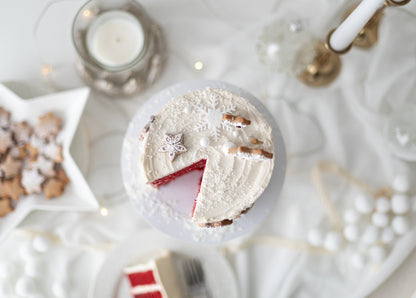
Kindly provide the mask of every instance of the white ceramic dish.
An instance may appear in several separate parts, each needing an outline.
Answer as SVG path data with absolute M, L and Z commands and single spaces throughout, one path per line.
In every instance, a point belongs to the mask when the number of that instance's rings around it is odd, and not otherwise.
M 36 210 L 65 211 L 63 210 L 82 211 L 90 211 L 98 209 L 98 204 L 73 157 L 72 154 L 80 155 L 78 160 L 85 164 L 84 149 L 79 146 L 83 144 L 79 142 L 72 147 L 73 138 L 85 142 L 85 138 L 83 130 L 78 130 L 78 135 L 75 133 L 77 129 L 82 112 L 86 103 L 89 92 L 89 88 L 82 88 L 70 91 L 37 97 L 32 99 L 24 100 L 19 97 L 0 83 L 0 105 L 11 112 L 13 121 L 21 121 L 25 120 L 33 124 L 37 122 L 37 117 L 51 111 L 63 119 L 64 125 L 58 137 L 58 142 L 62 143 L 64 159 L 63 166 L 66 171 L 71 183 L 67 185 L 65 191 L 61 197 L 50 200 L 41 195 L 28 195 L 21 198 L 14 211 L 6 216 L 0 219 L 0 241 L 6 237 L 7 233 L 17 226 L 31 211 Z
M 178 239 L 203 243 L 220 243 L 243 235 L 251 231 L 261 223 L 269 213 L 273 207 L 281 190 L 285 175 L 286 161 L 286 155 L 284 143 L 279 129 L 273 117 L 265 107 L 254 96 L 243 90 L 230 84 L 218 81 L 192 81 L 175 85 L 157 94 L 143 104 L 132 120 L 127 131 L 122 148 L 122 176 L 128 194 L 133 204 L 144 218 L 154 227 L 171 236 Z M 258 109 L 266 119 L 273 129 L 273 139 L 275 147 L 275 166 L 269 185 L 253 206 L 251 210 L 236 220 L 232 225 L 218 228 L 200 228 L 192 221 L 190 216 L 199 185 L 200 173 L 196 171 L 179 178 L 158 190 L 153 189 L 145 184 L 141 177 L 141 169 L 139 165 L 140 149 L 138 137 L 150 116 L 156 114 L 162 106 L 172 99 L 193 90 L 201 89 L 206 87 L 221 88 L 226 89 L 246 99 Z
M 209 291 L 213 298 L 223 298 L 221 297 L 234 298 L 239 297 L 237 283 L 233 271 L 231 267 L 223 255 L 213 248 L 205 248 L 202 250 L 200 246 L 173 240 L 158 232 L 154 231 L 147 231 L 131 235 L 127 240 L 122 243 L 109 255 L 96 276 L 95 283 L 92 285 L 89 298 L 130 298 L 128 281 L 124 277 L 122 272 L 125 267 L 147 261 L 153 256 L 164 250 L 171 250 L 182 255 L 197 258 L 201 261 L 207 281 Z M 181 282 L 182 280 L 181 267 L 175 262 Z

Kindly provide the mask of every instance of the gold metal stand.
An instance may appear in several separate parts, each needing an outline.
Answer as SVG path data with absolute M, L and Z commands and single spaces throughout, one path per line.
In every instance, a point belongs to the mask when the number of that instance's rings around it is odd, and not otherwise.
M 334 50 L 330 45 L 329 41 L 332 34 L 337 28 L 332 29 L 327 35 L 325 43 L 321 41 L 318 42 L 315 49 L 316 53 L 312 62 L 298 75 L 298 79 L 307 85 L 313 87 L 320 87 L 328 85 L 334 81 L 338 76 L 341 70 L 342 66 L 340 55 L 347 53 L 351 48 L 353 46 L 363 49 L 369 49 L 377 43 L 378 39 L 378 28 L 383 15 L 384 8 L 389 6 L 393 7 L 406 5 L 410 0 L 399 1 L 391 0 L 386 0 L 384 6 L 376 12 L 359 33 L 350 46 L 341 51 Z M 358 6 L 356 5 L 350 9 L 344 19 Z

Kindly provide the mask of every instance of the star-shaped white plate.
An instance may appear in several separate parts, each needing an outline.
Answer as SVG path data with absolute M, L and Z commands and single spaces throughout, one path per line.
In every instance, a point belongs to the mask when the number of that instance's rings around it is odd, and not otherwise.
M 28 100 L 24 100 L 0 83 L 0 106 L 11 112 L 11 117 L 13 122 L 26 121 L 33 125 L 37 122 L 38 116 L 44 115 L 48 112 L 52 112 L 63 120 L 63 126 L 57 140 L 63 147 L 63 152 L 64 160 L 62 164 L 70 181 L 65 190 L 62 196 L 49 200 L 42 195 L 29 195 L 21 197 L 14 211 L 6 216 L 0 219 L 0 241 L 4 239 L 8 233 L 14 228 L 33 210 L 67 211 L 90 211 L 97 210 L 99 206 L 96 199 L 93 194 L 85 179 L 70 153 L 70 149 L 73 138 L 89 95 L 89 88 L 84 88 L 38 97 Z

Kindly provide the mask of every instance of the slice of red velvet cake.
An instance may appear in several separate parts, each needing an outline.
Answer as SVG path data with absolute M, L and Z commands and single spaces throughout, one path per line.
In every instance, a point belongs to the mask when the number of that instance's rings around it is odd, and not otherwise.
M 252 207 L 257 198 L 261 195 L 269 183 L 272 174 L 274 163 L 274 150 L 271 127 L 256 108 L 243 98 L 226 90 L 209 88 L 190 92 L 169 101 L 151 120 L 142 132 L 142 153 L 141 160 L 145 178 L 149 184 L 157 188 L 186 173 L 196 170 L 204 170 L 199 190 L 192 213 L 192 220 L 203 227 L 214 227 L 228 224 Z
M 172 254 L 168 251 L 163 253 L 160 257 L 151 260 L 145 264 L 140 264 L 125 268 L 124 272 L 130 283 L 131 288 L 130 292 L 133 298 L 179 298 L 183 297 L 177 274 L 172 261 Z

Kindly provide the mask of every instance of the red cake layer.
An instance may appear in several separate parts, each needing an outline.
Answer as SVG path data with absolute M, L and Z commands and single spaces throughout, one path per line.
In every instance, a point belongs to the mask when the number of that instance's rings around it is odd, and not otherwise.
M 159 179 L 152 182 L 151 181 L 151 185 L 156 187 L 157 188 L 174 180 L 180 176 L 195 170 L 201 170 L 205 169 L 206 161 L 206 159 L 205 159 L 200 160 L 200 161 L 169 175 Z
M 157 291 L 153 292 L 138 294 L 134 294 L 134 298 L 162 298 L 162 295 L 160 291 Z
M 153 272 L 152 270 L 148 270 L 150 271 L 132 273 L 127 275 L 129 280 L 132 287 L 134 287 L 138 285 L 145 285 L 154 284 L 156 283 Z

